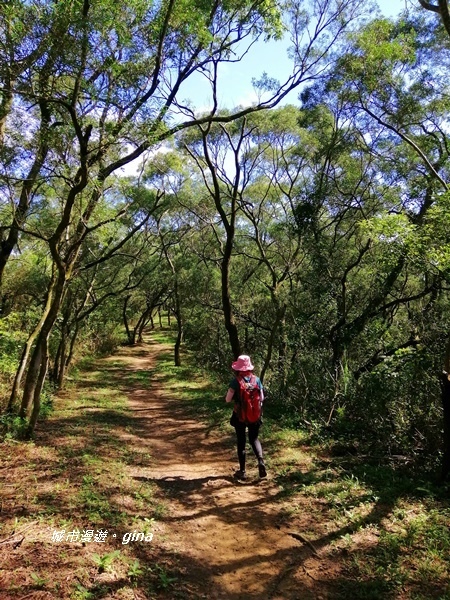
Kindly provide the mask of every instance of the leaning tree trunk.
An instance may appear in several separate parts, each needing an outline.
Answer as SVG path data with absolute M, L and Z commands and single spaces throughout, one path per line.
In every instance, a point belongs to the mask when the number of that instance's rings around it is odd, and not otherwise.
M 72 334 L 70 338 L 69 348 L 65 364 L 65 372 L 69 372 L 68 371 L 71 365 L 73 358 L 75 346 L 77 339 L 80 327 L 79 321 L 76 321 L 74 329 Z
M 58 314 L 64 295 L 65 289 L 65 273 L 60 270 L 54 291 L 52 304 L 43 324 L 35 345 L 28 368 L 19 415 L 23 418 L 29 417 L 34 403 L 36 400 L 36 390 L 44 384 L 41 380 L 44 362 L 45 364 L 44 380 L 47 368 L 46 365 L 48 358 L 48 340 Z
M 149 322 L 151 313 L 154 307 L 152 303 L 151 305 L 147 305 L 146 310 L 142 314 L 134 330 L 134 343 L 138 342 L 139 343 L 143 343 L 143 336 L 145 328 Z
M 138 341 L 139 343 L 143 343 L 144 339 L 144 332 L 149 323 L 151 323 L 151 329 L 153 329 L 153 320 L 151 314 L 154 310 L 154 306 L 152 306 L 146 311 L 146 315 L 144 319 L 139 327 L 138 332 Z
M 54 289 L 56 285 L 57 277 L 56 271 L 54 271 L 47 294 L 46 304 L 39 322 L 29 337 L 25 345 L 15 377 L 11 394 L 9 400 L 7 410 L 8 412 L 12 412 L 16 401 L 21 384 L 23 375 L 25 371 L 33 344 L 40 333 L 51 308 L 53 297 Z
M 39 376 L 43 362 L 47 360 L 48 356 L 47 355 L 47 334 L 41 331 L 36 342 L 28 368 L 19 415 L 22 418 L 28 418 L 32 411 L 36 387 L 38 383 Z
M 127 336 L 128 343 L 131 345 L 133 344 L 132 339 L 132 334 L 130 330 L 127 314 L 126 315 L 127 307 L 128 303 L 131 297 L 130 295 L 129 295 L 125 297 L 123 307 L 122 313 L 123 321 Z
M 31 439 L 39 416 L 41 404 L 40 399 L 41 394 L 47 372 L 48 364 L 48 349 L 49 348 L 45 347 L 45 354 L 46 358 L 42 360 L 42 361 L 37 381 L 34 391 L 33 398 L 33 408 L 26 432 L 26 438 Z
M 69 287 L 65 296 L 65 305 L 62 311 L 62 321 L 60 325 L 61 334 L 55 358 L 53 364 L 52 374 L 52 379 L 58 390 L 62 390 L 66 371 L 67 355 L 68 350 L 67 350 L 70 337 L 70 323 L 74 305 L 74 298 Z
M 141 316 L 138 321 L 137 325 L 133 328 L 132 332 L 131 345 L 136 345 L 138 338 L 138 331 L 140 327 L 141 322 L 143 322 L 142 320 L 142 316 Z
M 16 372 L 12 389 L 7 408 L 7 413 L 12 413 L 17 399 L 18 394 L 21 384 L 23 375 L 28 362 L 30 352 L 33 344 L 40 331 L 40 327 L 36 327 L 32 334 L 29 337 L 24 348 L 17 371 Z

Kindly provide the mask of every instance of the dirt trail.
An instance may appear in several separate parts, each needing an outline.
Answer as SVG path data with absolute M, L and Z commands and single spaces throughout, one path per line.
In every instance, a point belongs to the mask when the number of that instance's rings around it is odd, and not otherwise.
M 320 558 L 312 548 L 291 536 L 280 523 L 280 490 L 270 479 L 258 482 L 256 462 L 248 447 L 248 470 L 256 476 L 253 483 L 240 484 L 234 481 L 232 475 L 237 466 L 232 428 L 229 437 L 222 436 L 188 413 L 185 405 L 164 388 L 156 375 L 148 388 L 132 390 L 129 395 L 130 406 L 136 419 L 136 426 L 129 428 L 126 443 L 146 450 L 152 457 L 148 466 L 133 466 L 129 476 L 152 481 L 159 488 L 168 506 L 168 512 L 155 526 L 154 544 L 162 555 L 173 558 L 182 574 L 183 588 L 190 598 L 271 599 L 321 599 L 329 597 L 316 576 L 321 570 Z M 135 352 L 126 351 L 113 357 L 114 361 L 121 360 L 127 369 L 146 370 L 152 368 L 162 347 L 151 343 Z

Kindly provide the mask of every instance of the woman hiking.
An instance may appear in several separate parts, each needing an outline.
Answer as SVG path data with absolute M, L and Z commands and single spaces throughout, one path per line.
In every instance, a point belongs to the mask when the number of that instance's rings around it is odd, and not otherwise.
M 235 428 L 237 441 L 237 451 L 240 469 L 234 474 L 238 480 L 246 480 L 246 428 L 248 428 L 249 442 L 258 461 L 259 478 L 263 478 L 267 476 L 266 468 L 264 463 L 262 447 L 258 437 L 261 420 L 261 413 L 264 396 L 263 387 L 260 379 L 253 374 L 254 367 L 248 355 L 241 355 L 231 366 L 236 376 L 231 380 L 225 400 L 227 403 L 234 400 L 234 409 L 229 423 Z

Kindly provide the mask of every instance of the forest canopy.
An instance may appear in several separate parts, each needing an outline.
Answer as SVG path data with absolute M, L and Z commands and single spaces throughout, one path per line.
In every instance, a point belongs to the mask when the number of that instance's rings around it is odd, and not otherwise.
M 175 365 L 181 364 L 181 344 L 195 351 L 201 361 L 224 375 L 232 358 L 248 352 L 258 366 L 272 405 L 272 416 L 300 427 L 320 427 L 356 440 L 358 445 L 432 465 L 441 458 L 444 478 L 450 472 L 450 340 L 449 103 L 450 20 L 447 1 L 413 3 L 394 20 L 377 16 L 371 4 L 361 0 L 187 2 L 183 0 L 116 2 L 106 0 L 12 1 L 0 3 L 0 403 L 4 435 L 19 431 L 30 438 L 50 392 L 62 388 L 70 367 L 85 354 L 110 352 L 120 343 L 137 344 L 162 310 L 176 323 Z M 259 101 L 247 106 L 220 106 L 220 64 L 239 72 L 239 60 L 256 49 L 255 42 L 284 37 L 290 41 L 291 76 L 282 82 L 266 73 L 253 74 Z M 184 97 L 184 82 L 201 75 L 211 88 L 211 106 L 200 111 Z

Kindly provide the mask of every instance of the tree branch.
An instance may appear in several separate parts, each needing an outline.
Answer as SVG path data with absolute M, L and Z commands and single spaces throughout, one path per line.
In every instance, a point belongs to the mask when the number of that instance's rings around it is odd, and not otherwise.
M 447 32 L 450 37 L 450 14 L 447 0 L 438 0 L 439 7 L 442 21 Z
M 428 2 L 425 0 L 419 0 L 420 5 L 425 9 L 430 11 L 435 12 L 439 14 L 441 13 L 440 7 L 432 4 Z
M 417 144 L 405 134 L 401 132 L 398 128 L 388 123 L 379 117 L 366 106 L 364 104 L 361 98 L 361 105 L 364 111 L 377 121 L 381 125 L 394 132 L 413 148 L 417 154 L 421 157 L 430 173 L 439 181 L 446 191 L 449 189 L 447 182 L 441 177 L 425 154 Z
M 400 350 L 405 349 L 411 347 L 416 347 L 421 343 L 420 339 L 416 338 L 410 338 L 409 340 L 402 344 L 385 352 L 376 354 L 368 361 L 362 366 L 354 372 L 354 378 L 357 380 L 365 373 L 372 371 L 374 368 L 385 361 L 385 359 L 393 355 Z

